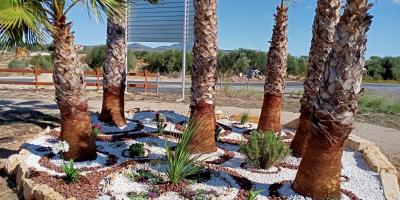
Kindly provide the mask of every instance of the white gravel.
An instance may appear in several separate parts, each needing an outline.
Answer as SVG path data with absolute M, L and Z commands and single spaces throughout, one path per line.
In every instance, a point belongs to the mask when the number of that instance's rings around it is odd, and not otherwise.
M 341 182 L 341 188 L 352 192 L 361 199 L 365 199 L 384 200 L 383 191 L 378 174 L 372 171 L 368 166 L 361 153 L 345 149 L 342 159 L 342 174 L 350 178 L 350 182 Z M 213 160 L 222 156 L 224 152 L 221 148 L 234 152 L 235 156 L 233 158 L 221 165 L 222 166 L 235 171 L 253 182 L 254 189 L 265 189 L 258 197 L 258 199 L 267 199 L 269 186 L 274 183 L 282 181 L 293 181 L 298 170 L 282 168 L 280 172 L 272 174 L 261 173 L 261 171 L 255 172 L 241 168 L 240 164 L 246 161 L 243 154 L 238 152 L 239 148 L 238 145 L 222 144 L 218 142 L 218 149 L 216 153 L 201 155 L 202 159 Z M 101 146 L 101 151 L 110 153 L 119 157 L 118 162 L 122 162 L 131 158 L 122 156 L 123 150 L 128 149 L 131 144 L 140 142 L 145 144 L 145 148 L 150 149 L 152 153 L 149 158 L 156 159 L 165 157 L 164 141 L 164 137 L 146 137 L 133 140 L 110 142 L 97 141 L 97 146 Z M 204 183 L 189 185 L 194 189 L 216 190 L 219 194 L 224 194 L 221 199 L 232 199 L 237 193 L 238 187 L 232 177 L 222 172 L 212 175 L 211 179 Z M 38 162 L 41 157 L 52 151 L 44 152 L 35 151 L 40 147 L 50 147 L 59 141 L 51 136 L 45 135 L 29 141 L 22 146 L 32 153 L 27 157 L 26 162 L 28 166 L 40 171 L 44 171 L 53 175 L 64 175 L 40 166 Z M 124 199 L 124 194 L 130 191 L 144 192 L 150 188 L 144 184 L 134 183 L 121 174 L 111 183 L 110 190 L 119 198 Z M 99 152 L 97 159 L 93 161 L 83 162 L 76 162 L 75 166 L 79 168 L 84 167 L 104 166 L 107 157 Z M 293 192 L 289 184 L 286 184 L 278 191 L 289 199 L 307 199 Z M 179 199 L 176 193 L 166 193 L 157 199 Z M 298 165 L 302 160 L 289 156 L 284 159 L 284 162 L 290 163 Z M 160 166 L 151 166 L 147 164 L 141 164 L 147 167 L 155 173 L 159 173 L 165 176 L 161 171 Z M 62 162 L 59 155 L 51 159 L 52 163 L 60 166 Z M 176 145 L 177 140 L 169 140 L 170 147 Z M 241 132 L 235 132 L 229 135 L 241 135 Z M 342 195 L 342 200 L 348 199 L 346 195 Z M 98 199 L 108 199 L 106 195 Z M 270 169 L 270 171 L 276 171 L 276 169 Z
M 130 121 L 126 121 L 126 125 L 122 127 L 118 127 L 113 125 L 110 126 L 110 124 L 104 123 L 99 120 L 97 115 L 92 115 L 91 118 L 91 123 L 93 124 L 97 124 L 102 126 L 102 132 L 106 134 L 112 133 L 119 132 L 133 131 L 137 126 L 137 123 Z

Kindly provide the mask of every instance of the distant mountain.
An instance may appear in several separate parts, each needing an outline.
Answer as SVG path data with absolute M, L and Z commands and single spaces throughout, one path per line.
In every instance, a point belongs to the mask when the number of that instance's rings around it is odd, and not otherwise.
M 129 43 L 128 48 L 131 49 L 139 51 L 154 51 L 154 49 L 150 47 L 137 43 L 132 43 L 134 44 L 130 44 Z
M 153 48 L 139 43 L 133 43 L 128 45 L 128 48 L 131 49 L 138 51 L 158 51 L 175 50 L 183 50 L 183 45 L 182 43 L 174 44 L 166 46 L 161 46 Z M 189 52 L 193 48 L 193 44 L 188 44 L 187 49 Z M 225 50 L 219 49 L 219 51 L 224 52 L 229 52 L 233 50 Z

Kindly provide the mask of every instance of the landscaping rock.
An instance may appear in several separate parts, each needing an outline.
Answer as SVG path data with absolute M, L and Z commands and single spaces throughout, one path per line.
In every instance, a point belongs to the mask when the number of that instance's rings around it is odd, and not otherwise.
M 297 129 L 299 124 L 299 118 L 297 118 L 283 125 L 284 128 L 293 129 Z
M 33 200 L 34 198 L 35 184 L 32 180 L 28 179 L 24 179 L 22 182 L 23 191 L 23 195 L 25 200 Z
M 44 185 L 42 184 L 35 187 L 34 195 L 34 199 L 37 200 L 64 200 L 65 198 L 60 194 L 56 192 L 51 188 L 46 185 Z
M 397 171 L 396 169 L 390 161 L 381 153 L 379 148 L 375 145 L 371 145 L 363 149 L 363 156 L 372 170 L 378 173 L 384 172 L 391 173 L 395 175 L 397 175 Z
M 17 168 L 21 161 L 21 156 L 18 154 L 14 155 L 13 155 L 8 158 L 5 165 L 6 172 L 8 175 L 12 175 L 16 173 Z
M 360 137 L 354 134 L 350 134 L 350 135 L 347 141 L 346 142 L 346 146 L 353 150 L 357 151 L 361 151 L 366 148 L 370 146 L 374 146 L 375 145 L 374 143 L 370 141 Z
M 23 185 L 23 181 L 25 178 L 26 173 L 30 170 L 29 169 L 26 163 L 25 162 L 21 162 L 17 167 L 16 176 L 16 183 L 18 188 L 21 189 L 22 185 Z
M 6 170 L 5 169 L 5 160 L 4 159 L 0 159 L 0 171 Z
M 399 189 L 396 175 L 390 173 L 382 172 L 380 174 L 382 184 L 384 189 L 384 193 L 386 200 L 400 200 L 400 193 Z

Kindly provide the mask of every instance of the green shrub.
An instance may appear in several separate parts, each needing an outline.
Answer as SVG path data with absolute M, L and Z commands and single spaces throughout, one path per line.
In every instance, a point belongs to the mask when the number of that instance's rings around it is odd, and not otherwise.
M 364 95 L 358 101 L 358 107 L 361 113 L 362 112 L 366 112 L 370 111 L 375 112 L 390 114 L 399 114 L 400 112 L 400 101 L 398 100 L 391 99 L 388 97 L 384 96 Z
M 167 160 L 163 166 L 164 170 L 171 182 L 175 184 L 178 183 L 188 176 L 198 173 L 202 168 L 194 164 L 197 162 L 201 155 L 192 155 L 189 150 L 188 146 L 197 128 L 196 129 L 193 125 L 190 121 L 188 125 L 184 130 L 180 139 L 175 149 L 174 154 L 166 141 L 165 144 L 166 154 Z
M 8 68 L 11 69 L 23 69 L 28 67 L 28 64 L 26 60 L 16 58 L 14 59 L 8 63 Z
M 241 114 L 240 120 L 240 124 L 244 125 L 245 124 L 248 122 L 249 118 L 249 113 L 247 112 L 245 112 Z
M 129 148 L 129 153 L 131 157 L 144 157 L 145 155 L 145 153 L 144 144 L 140 143 L 136 143 L 132 144 Z
M 267 169 L 275 164 L 282 159 L 290 154 L 290 150 L 285 144 L 279 136 L 272 132 L 268 132 L 264 133 L 263 132 L 253 131 L 250 136 L 247 144 L 240 143 L 240 150 L 246 157 L 247 162 L 251 165 L 255 167 L 259 167 L 263 169 Z
M 78 179 L 79 173 L 79 169 L 76 169 L 74 166 L 74 161 L 71 159 L 68 164 L 64 163 L 63 163 L 62 167 L 63 171 L 66 175 L 66 181 L 69 182 L 76 182 Z
M 155 174 L 148 170 L 140 169 L 131 173 L 127 174 L 127 177 L 132 180 L 138 182 L 148 182 L 152 184 L 159 184 L 164 182 L 164 180 L 162 177 Z
M 53 61 L 51 56 L 47 56 L 37 55 L 35 56 L 33 56 L 29 62 L 31 65 L 38 66 L 39 69 L 52 69 L 53 65 Z

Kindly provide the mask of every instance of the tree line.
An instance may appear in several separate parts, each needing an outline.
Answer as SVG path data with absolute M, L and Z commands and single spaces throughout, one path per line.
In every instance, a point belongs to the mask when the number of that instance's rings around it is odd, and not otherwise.
M 257 50 L 246 49 L 240 48 L 240 49 L 229 51 L 219 51 L 217 57 L 218 61 L 217 68 L 218 72 L 228 76 L 236 75 L 240 73 L 245 74 L 248 68 L 252 67 L 259 70 L 264 73 L 267 60 L 266 52 Z M 180 72 L 182 68 L 182 52 L 179 50 L 153 51 L 137 51 L 130 49 L 128 52 L 128 69 L 133 70 L 137 69 L 138 59 L 142 60 L 147 64 L 143 67 L 152 72 L 159 72 L 163 74 L 170 74 L 176 72 Z M 385 80 L 400 80 L 400 56 L 396 57 L 387 57 L 371 56 L 365 63 L 366 72 L 365 73 L 365 79 L 374 81 Z M 87 55 L 80 61 L 85 65 L 92 69 L 102 67 L 105 59 L 105 45 L 100 46 L 86 47 L 79 52 Z M 53 64 L 52 56 L 35 55 L 30 59 L 13 59 L 7 66 L 13 69 L 20 68 L 24 68 L 35 65 L 42 69 L 51 69 Z M 287 72 L 289 76 L 305 77 L 307 74 L 308 60 L 308 56 L 294 56 L 289 54 L 287 59 Z M 187 52 L 187 71 L 189 71 L 192 64 L 192 51 Z

